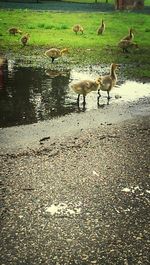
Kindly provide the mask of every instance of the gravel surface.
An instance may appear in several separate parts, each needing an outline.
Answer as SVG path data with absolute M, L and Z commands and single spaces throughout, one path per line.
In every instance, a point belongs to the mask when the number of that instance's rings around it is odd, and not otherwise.
M 2 198 L 1 217 L 1 264 L 6 265 L 33 264 L 63 264 L 95 264 L 108 265 L 112 264 L 125 265 L 149 264 L 149 236 L 148 217 L 150 191 L 149 182 L 149 146 L 150 118 L 148 116 L 112 124 L 102 124 L 96 129 L 91 128 L 83 131 L 77 136 L 58 137 L 57 141 L 49 139 L 41 139 L 41 148 L 29 152 L 22 151 L 11 154 L 1 154 L 1 174 L 2 178 L 1 185 Z

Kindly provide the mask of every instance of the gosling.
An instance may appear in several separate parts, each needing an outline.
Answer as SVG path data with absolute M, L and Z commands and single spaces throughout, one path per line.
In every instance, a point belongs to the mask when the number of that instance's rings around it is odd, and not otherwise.
M 81 32 L 83 35 L 84 30 L 82 26 L 78 24 L 73 26 L 73 30 L 76 34 L 76 36 L 78 32 Z
M 22 46 L 26 46 L 27 42 L 28 43 L 30 36 L 31 35 L 28 34 L 24 35 L 21 39 L 21 43 L 24 45 Z
M 112 63 L 110 67 L 110 74 L 108 75 L 100 76 L 100 80 L 101 80 L 100 84 L 100 88 L 98 90 L 98 103 L 99 101 L 100 96 L 101 98 L 100 90 L 105 91 L 107 92 L 108 98 L 108 102 L 110 98 L 110 92 L 115 85 L 116 85 L 117 81 L 117 76 L 115 71 L 116 69 L 119 65 L 114 63 Z
M 52 48 L 48 50 L 45 52 L 45 54 L 46 56 L 51 58 L 52 60 L 52 64 L 54 61 L 54 60 L 62 56 L 67 53 L 68 53 L 68 49 L 66 48 L 65 48 L 61 50 L 56 48 Z
M 124 39 L 121 40 L 126 40 L 133 41 L 134 37 L 133 30 L 131 27 L 129 30 L 129 35 L 128 35 L 122 38 Z
M 101 78 L 100 77 L 98 78 L 97 79 L 93 81 L 94 80 L 83 80 L 73 84 L 71 84 L 71 88 L 72 88 L 74 92 L 78 94 L 77 101 L 77 102 L 79 106 L 80 95 L 83 95 L 83 105 L 87 104 L 86 103 L 85 101 L 86 95 L 92 91 L 97 91 L 99 87 L 101 82 Z
M 105 29 L 105 24 L 102 18 L 101 26 L 98 28 L 97 33 L 98 35 L 102 35 L 104 33 Z
M 129 53 L 129 49 L 136 48 L 134 49 L 138 48 L 138 44 L 136 44 L 136 43 L 129 40 L 122 40 L 118 43 L 118 47 L 122 49 L 123 51 L 123 53 Z
M 17 28 L 13 27 L 8 30 L 9 34 L 15 35 L 18 34 L 22 34 L 22 31 Z

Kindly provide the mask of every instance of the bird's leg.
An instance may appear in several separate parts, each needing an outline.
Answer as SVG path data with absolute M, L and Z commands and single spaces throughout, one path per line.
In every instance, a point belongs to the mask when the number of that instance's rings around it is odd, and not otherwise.
M 98 99 L 97 97 L 99 103 L 99 98 L 101 97 L 100 90 L 99 88 L 98 91 Z
M 80 93 L 77 98 L 77 104 L 79 107 L 79 105 Z
M 86 102 L 85 101 L 85 95 L 83 95 L 83 106 L 85 107 Z
M 101 96 L 100 91 L 100 89 L 98 89 L 98 93 L 97 102 L 98 107 L 99 105 L 99 100 Z
M 100 98 L 101 97 L 100 90 L 99 88 L 98 90 L 98 98 Z
M 110 100 L 109 90 L 108 92 L 107 90 L 108 98 L 107 96 L 108 100 Z
M 107 98 L 107 105 L 109 105 L 110 98 Z
M 54 61 L 54 57 L 50 57 L 52 58 L 52 64 Z

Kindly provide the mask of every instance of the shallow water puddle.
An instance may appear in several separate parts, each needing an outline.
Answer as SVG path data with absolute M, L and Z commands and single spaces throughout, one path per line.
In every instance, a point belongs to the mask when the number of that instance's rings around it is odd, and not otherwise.
M 101 68 L 98 66 L 94 66 L 91 68 L 67 70 L 59 70 L 47 69 L 47 70 L 40 68 L 36 69 L 31 67 L 23 67 L 19 66 L 10 60 L 7 67 L 0 70 L 0 114 L 0 126 L 3 127 L 18 125 L 35 123 L 39 121 L 51 119 L 51 118 L 68 114 L 73 112 L 88 111 L 98 108 L 97 103 L 97 92 L 95 91 L 87 95 L 86 100 L 86 108 L 83 108 L 82 101 L 82 95 L 79 109 L 77 105 L 77 96 L 70 88 L 70 83 L 85 79 L 96 79 L 99 75 L 109 72 L 109 69 Z M 140 98 L 146 97 L 150 97 L 150 84 L 148 83 L 144 84 L 133 81 L 126 81 L 125 83 L 113 89 L 110 94 L 111 97 L 110 104 L 132 101 L 136 101 Z M 107 105 L 107 93 L 102 91 L 101 93 L 100 104 Z M 118 74 L 118 80 L 119 78 L 119 72 Z
M 70 216 L 72 216 L 79 215 L 81 211 L 81 203 L 75 204 L 74 205 L 70 204 L 63 203 L 60 203 L 56 204 L 52 204 L 51 206 L 47 207 L 46 207 L 45 211 L 46 213 L 50 213 L 53 216 L 54 215 L 62 217 L 67 216 L 65 217 Z
M 120 86 L 115 88 L 114 89 L 113 94 L 119 95 L 123 101 L 135 101 L 141 98 L 146 97 L 150 97 L 150 83 L 145 83 L 145 84 L 138 82 L 134 81 L 130 81 L 128 80 Z

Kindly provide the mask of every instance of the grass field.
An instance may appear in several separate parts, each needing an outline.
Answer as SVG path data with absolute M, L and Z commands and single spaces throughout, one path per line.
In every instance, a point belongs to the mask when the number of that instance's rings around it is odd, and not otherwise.
M 136 63 L 143 64 L 141 75 L 150 76 L 150 68 L 149 64 L 150 58 L 150 50 L 149 52 L 150 44 L 150 16 L 143 14 L 138 14 L 125 12 L 97 13 L 66 13 L 42 12 L 26 10 L 24 11 L 20 10 L 8 11 L 0 10 L 0 48 L 5 52 L 13 52 L 18 54 L 31 55 L 39 55 L 44 56 L 44 51 L 49 48 L 53 47 L 57 47 L 61 48 L 68 47 L 70 51 L 69 57 L 76 63 L 84 64 L 93 63 L 109 63 L 115 61 L 122 63 Z M 123 54 L 121 50 L 117 46 L 118 41 L 124 36 L 128 34 L 128 30 L 131 26 L 135 29 L 135 41 L 139 46 L 139 50 L 134 50 L 129 54 Z M 14 36 L 9 36 L 8 29 L 13 26 L 20 28 L 25 33 L 30 33 L 30 40 L 28 46 L 22 49 L 20 41 L 20 35 Z M 97 29 L 103 17 L 106 24 L 106 30 L 104 36 L 97 36 Z M 77 36 L 72 30 L 72 26 L 77 23 L 80 23 L 84 28 L 84 35 L 79 34 Z M 137 71 L 134 68 L 132 72 Z

